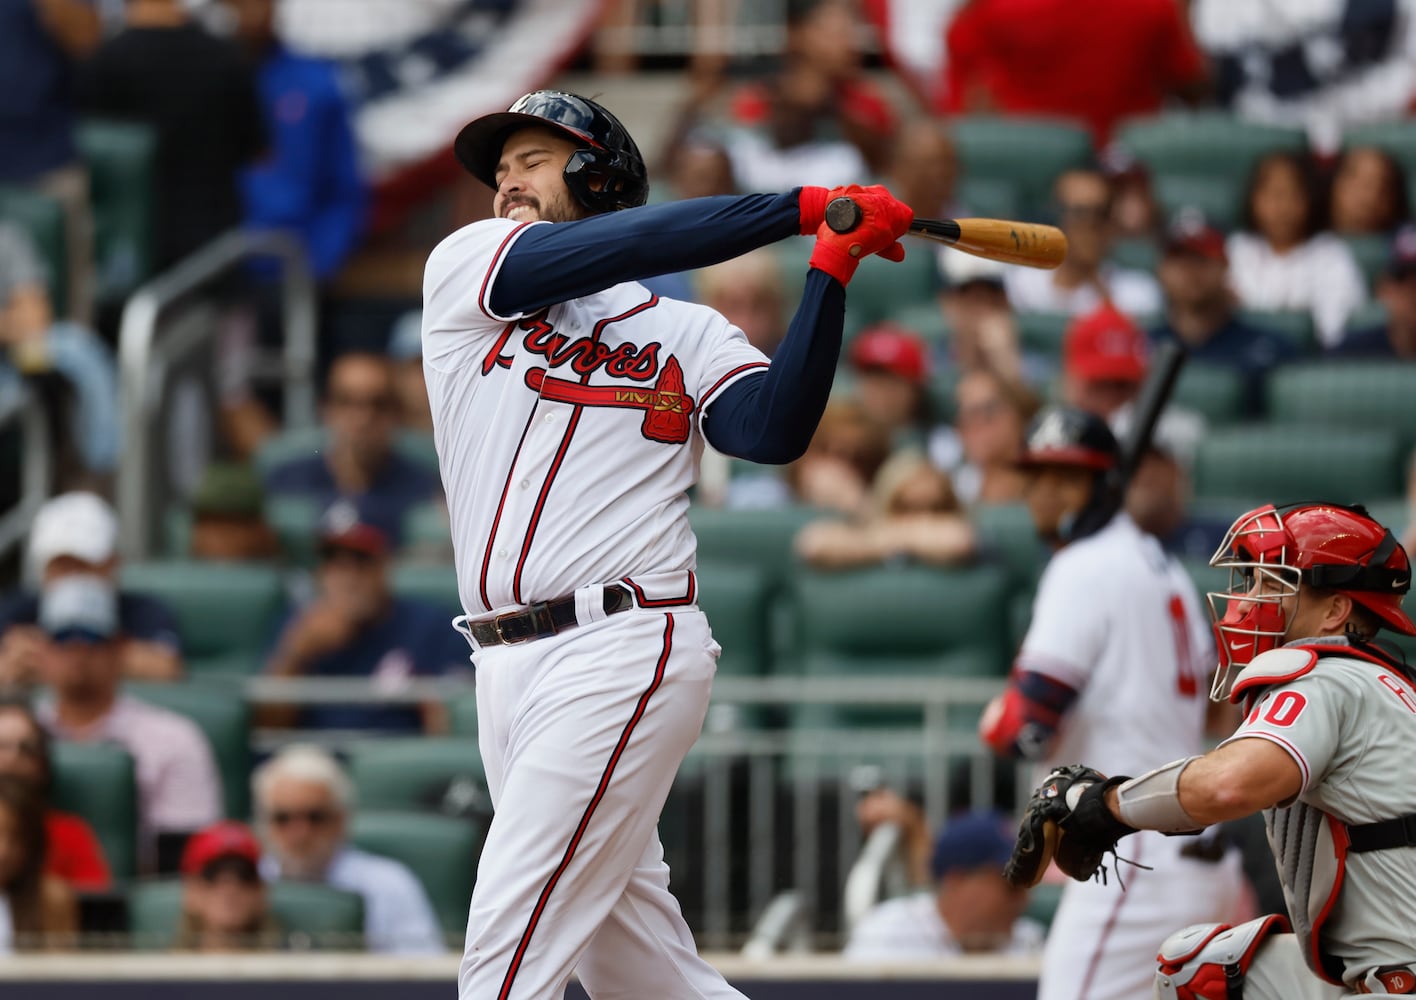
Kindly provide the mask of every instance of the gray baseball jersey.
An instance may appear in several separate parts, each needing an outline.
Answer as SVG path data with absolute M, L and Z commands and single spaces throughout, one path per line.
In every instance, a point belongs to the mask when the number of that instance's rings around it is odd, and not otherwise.
M 1365 824 L 1416 812 L 1416 781 L 1410 763 L 1416 750 L 1416 687 L 1402 671 L 1354 651 L 1342 640 L 1298 642 L 1323 654 L 1310 667 L 1275 671 L 1273 683 L 1265 686 L 1260 656 L 1240 676 L 1258 691 L 1241 726 L 1230 739 L 1261 738 L 1280 746 L 1293 758 L 1302 772 L 1303 788 L 1295 800 L 1264 812 L 1296 932 L 1302 940 L 1319 923 L 1318 944 L 1323 954 L 1342 963 L 1342 977 L 1350 983 L 1374 966 L 1416 964 L 1416 848 L 1401 848 L 1348 855 L 1338 897 L 1331 906 L 1327 902 L 1339 870 L 1330 860 L 1332 837 L 1344 842 L 1312 809 L 1348 824 Z M 1284 649 L 1288 665 L 1304 663 L 1297 650 Z M 1307 941 L 1301 941 L 1312 965 L 1318 959 Z M 1286 662 L 1271 654 L 1271 663 Z

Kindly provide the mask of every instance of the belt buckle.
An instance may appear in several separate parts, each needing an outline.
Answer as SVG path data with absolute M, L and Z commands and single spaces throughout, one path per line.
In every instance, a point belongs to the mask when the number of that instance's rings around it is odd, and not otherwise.
M 520 644 L 535 638 L 534 634 L 516 638 L 507 638 L 502 629 L 502 619 L 519 616 L 520 612 L 509 612 L 498 615 L 491 621 L 498 639 L 503 645 L 513 645 Z

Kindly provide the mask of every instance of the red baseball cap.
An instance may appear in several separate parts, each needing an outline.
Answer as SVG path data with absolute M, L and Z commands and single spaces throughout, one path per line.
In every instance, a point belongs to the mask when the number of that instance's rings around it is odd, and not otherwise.
M 390 542 L 386 532 L 362 518 L 357 507 L 352 501 L 342 500 L 335 503 L 325 514 L 321 522 L 319 539 L 322 550 L 334 548 L 361 552 L 374 557 L 382 557 L 389 552 Z
M 262 850 L 259 842 L 249 827 L 244 824 L 233 821 L 222 821 L 207 827 L 192 836 L 185 845 L 180 866 L 183 875 L 193 876 L 198 875 L 211 863 L 226 858 L 237 858 L 247 861 L 254 866 L 258 865 Z
M 1166 229 L 1164 240 L 1164 248 L 1167 253 L 1187 253 L 1220 261 L 1227 260 L 1226 244 L 1223 232 L 1211 223 L 1200 210 L 1192 208 L 1185 208 L 1176 213 Z
M 860 371 L 880 370 L 888 372 L 916 384 L 924 384 L 928 375 L 928 353 L 924 341 L 914 332 L 900 325 L 886 322 L 875 325 L 860 333 L 851 345 L 849 358 L 852 367 Z
M 1110 305 L 1104 305 L 1093 312 L 1074 320 L 1067 330 L 1064 345 L 1064 368 L 1068 375 L 1087 380 L 1143 381 L 1148 369 L 1149 347 L 1145 334 L 1133 321 Z

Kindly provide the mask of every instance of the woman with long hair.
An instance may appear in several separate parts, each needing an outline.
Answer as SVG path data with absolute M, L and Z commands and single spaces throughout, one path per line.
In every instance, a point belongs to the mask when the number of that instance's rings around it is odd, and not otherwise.
M 45 872 L 46 841 L 45 805 L 32 786 L 12 776 L 0 774 L 0 952 L 36 950 L 72 946 L 78 930 L 77 903 L 72 891 L 62 880 Z

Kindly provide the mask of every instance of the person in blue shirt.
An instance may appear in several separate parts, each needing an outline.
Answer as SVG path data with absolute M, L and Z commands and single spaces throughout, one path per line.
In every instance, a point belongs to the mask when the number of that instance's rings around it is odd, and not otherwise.
M 1377 285 L 1376 296 L 1386 311 L 1385 322 L 1365 328 L 1351 331 L 1328 352 L 1329 356 L 1366 359 L 1416 359 L 1416 225 L 1409 224 L 1400 228 L 1393 237 L 1386 268 Z
M 362 518 L 376 526 L 395 544 L 401 540 L 403 520 L 411 508 L 442 498 L 441 482 L 436 468 L 409 458 L 394 446 L 398 428 L 398 406 L 390 359 L 382 354 L 351 352 L 339 356 L 332 364 L 327 382 L 323 414 L 328 437 L 321 450 L 280 462 L 267 471 L 264 483 L 267 496 L 302 496 L 326 508 L 340 498 L 356 502 Z
M 366 184 L 361 174 L 349 103 L 340 85 L 337 68 L 331 62 L 291 52 L 278 39 L 274 24 L 275 0 L 226 0 L 236 20 L 236 37 L 253 63 L 269 142 L 268 155 L 242 172 L 241 186 L 247 226 L 294 229 L 301 237 L 317 280 L 324 281 L 336 273 L 363 233 L 368 197 Z
M 350 503 L 338 503 L 326 514 L 321 530 L 320 562 L 316 571 L 317 595 L 313 601 L 294 612 L 284 624 L 266 666 L 266 673 L 279 677 L 364 677 L 380 688 L 393 689 L 412 679 L 442 676 L 460 670 L 469 670 L 469 648 L 461 635 L 448 626 L 451 616 L 446 608 L 392 594 L 389 576 L 390 541 L 378 527 L 359 519 L 357 509 Z M 275 714 L 270 723 L 282 722 L 312 729 L 368 729 L 415 732 L 438 727 L 439 707 L 320 706 Z
M 1163 257 L 1157 273 L 1165 296 L 1164 321 L 1149 333 L 1153 344 L 1179 340 L 1189 351 L 1191 363 L 1237 369 L 1246 376 L 1246 396 L 1254 416 L 1262 413 L 1264 380 L 1269 370 L 1298 356 L 1297 347 L 1283 335 L 1249 325 L 1237 316 L 1237 304 L 1228 284 L 1228 266 L 1224 235 L 1196 210 L 1186 209 L 1177 213 L 1165 232 Z

